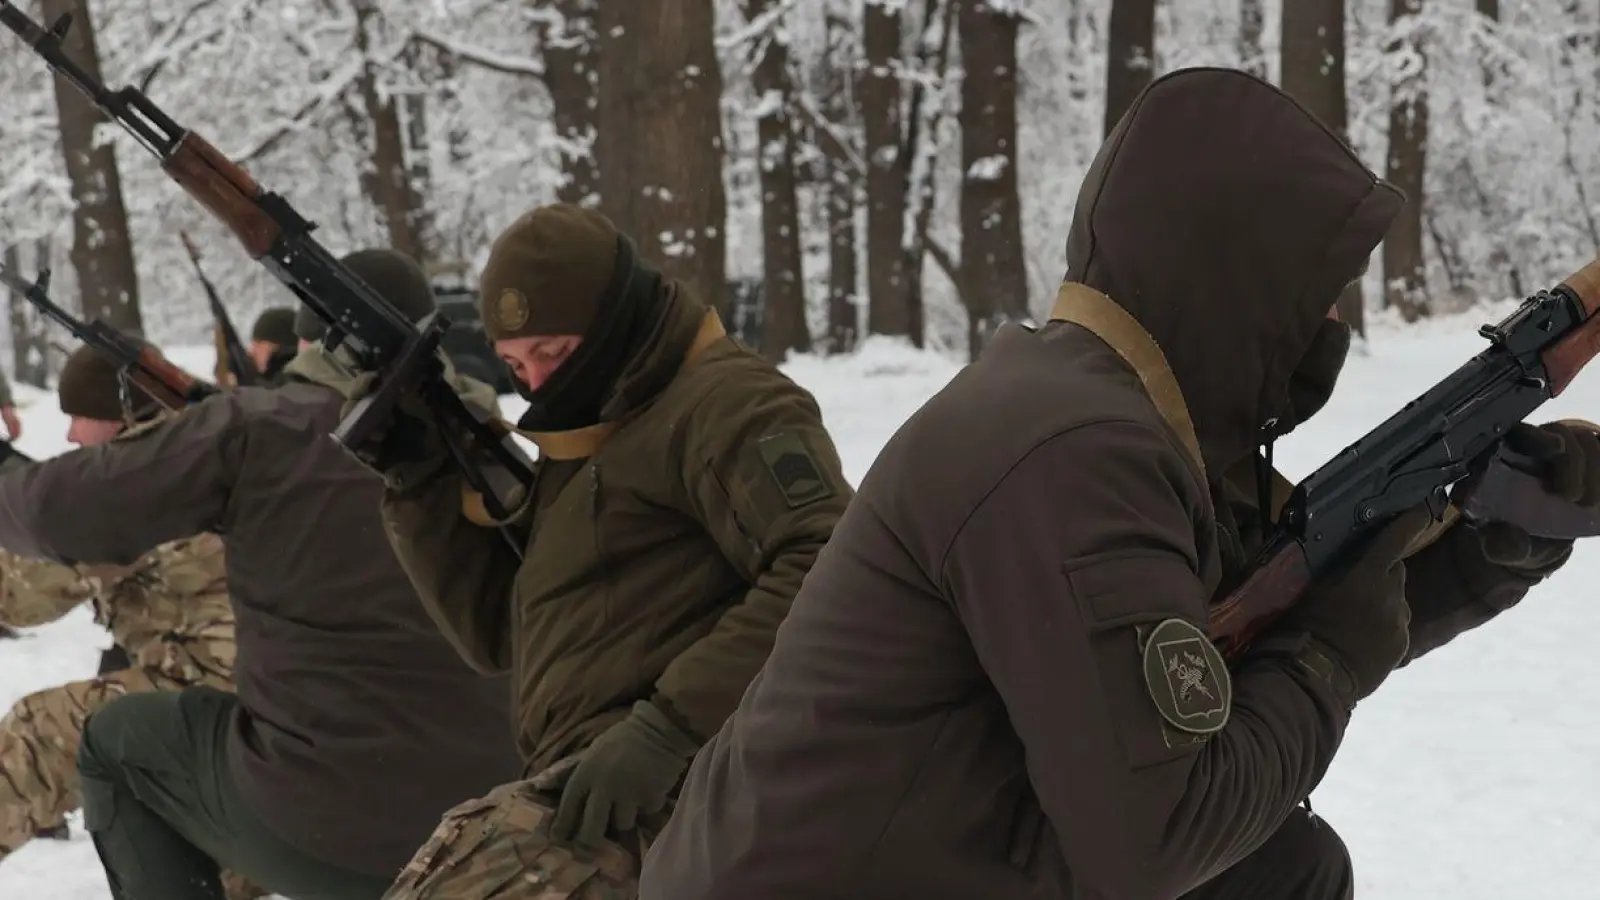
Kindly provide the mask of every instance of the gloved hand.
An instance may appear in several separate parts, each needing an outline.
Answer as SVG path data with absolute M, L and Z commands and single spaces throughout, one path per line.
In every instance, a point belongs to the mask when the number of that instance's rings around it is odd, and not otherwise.
M 383 478 L 389 489 L 400 490 L 422 483 L 445 468 L 450 458 L 443 436 L 435 423 L 435 416 L 414 389 L 405 393 L 393 410 L 389 422 L 376 436 L 361 447 L 348 448 L 357 460 Z M 363 372 L 351 385 L 352 392 L 340 410 L 341 419 L 348 417 L 358 403 L 368 395 L 375 386 L 376 374 Z
M 636 702 L 629 716 L 600 734 L 591 744 L 566 781 L 551 828 L 556 840 L 572 842 L 590 851 L 597 850 L 608 835 L 608 828 L 620 832 L 635 828 L 639 814 L 651 814 L 663 809 L 674 786 L 701 744 L 675 724 L 658 707 L 647 701 Z
M 1530 458 L 1538 467 L 1538 475 L 1546 491 L 1568 502 L 1590 508 L 1600 507 L 1600 434 L 1578 425 L 1557 422 L 1539 426 L 1519 424 L 1508 431 L 1504 440 L 1507 449 Z M 1529 579 L 1547 576 L 1561 566 L 1570 555 L 1573 542 L 1532 536 L 1517 526 L 1501 522 L 1489 522 L 1478 526 L 1483 556 L 1486 561 Z
M 1600 507 L 1600 433 L 1576 424 L 1555 422 L 1536 427 L 1522 423 L 1515 426 L 1505 434 L 1504 444 L 1507 449 L 1531 458 L 1539 467 L 1538 475 L 1547 491 L 1569 502 L 1587 508 Z
M 1303 635 L 1310 643 L 1297 654 L 1309 667 L 1329 678 L 1349 709 L 1373 692 L 1403 660 L 1408 649 L 1410 612 L 1405 598 L 1405 569 L 1401 556 L 1414 539 L 1433 523 L 1432 515 L 1421 504 L 1404 513 L 1380 531 L 1361 552 L 1361 556 L 1338 577 L 1313 584 L 1274 629 L 1274 635 L 1287 636 Z
M 411 391 L 401 398 L 390 421 L 366 446 L 347 448 L 358 462 L 381 477 L 393 489 L 401 489 L 423 481 L 444 468 L 448 461 L 448 452 L 433 420 L 433 415 L 417 392 Z M 288 371 L 335 390 L 345 401 L 341 409 L 342 419 L 376 387 L 377 374 L 355 368 L 341 351 L 330 352 L 318 345 L 301 353 L 289 364 Z

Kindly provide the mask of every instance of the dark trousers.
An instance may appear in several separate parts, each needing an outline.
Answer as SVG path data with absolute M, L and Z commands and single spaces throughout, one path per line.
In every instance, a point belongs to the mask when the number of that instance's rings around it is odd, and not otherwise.
M 391 880 L 340 869 L 305 855 L 268 830 L 240 795 L 226 761 L 229 722 L 238 701 L 233 694 L 198 686 L 179 692 L 129 693 L 89 717 L 77 760 L 82 781 L 84 820 L 105 868 L 114 900 L 224 900 L 218 866 L 228 868 L 266 889 L 296 900 L 377 900 Z
M 1315 817 L 1304 808 L 1297 808 L 1274 836 L 1254 852 L 1232 868 L 1184 896 L 1184 900 L 1351 900 L 1354 896 L 1354 879 L 1351 861 L 1345 845 L 1329 824 Z

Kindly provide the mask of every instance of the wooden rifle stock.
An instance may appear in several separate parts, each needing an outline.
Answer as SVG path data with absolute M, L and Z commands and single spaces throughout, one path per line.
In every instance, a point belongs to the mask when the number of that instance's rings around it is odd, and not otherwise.
M 1541 354 L 1549 382 L 1551 398 L 1559 395 L 1577 375 L 1600 351 L 1600 316 L 1595 315 L 1600 309 L 1600 259 L 1596 259 L 1563 281 L 1556 290 L 1563 290 L 1574 298 L 1582 308 L 1585 318 L 1584 323 Z
M 1293 607 L 1312 581 L 1312 575 L 1304 553 L 1295 541 L 1284 540 L 1274 544 L 1249 572 L 1245 579 L 1219 601 L 1212 603 L 1208 613 L 1208 634 L 1226 660 L 1234 663 L 1260 633 Z
M 166 359 L 153 349 L 148 347 L 140 351 L 137 364 L 127 368 L 127 379 L 166 409 L 181 409 L 196 401 L 206 393 L 199 380 Z
M 170 156 L 162 161 L 162 169 L 190 195 L 234 232 L 253 259 L 259 260 L 270 252 L 281 233 L 278 224 L 256 203 L 263 191 L 249 174 L 203 138 L 191 131 L 185 133 Z

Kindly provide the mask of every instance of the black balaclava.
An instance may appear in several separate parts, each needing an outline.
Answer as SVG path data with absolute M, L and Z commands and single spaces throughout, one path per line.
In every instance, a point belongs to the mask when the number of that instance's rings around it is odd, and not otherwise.
M 662 313 L 660 272 L 640 261 L 631 240 L 620 234 L 612 275 L 580 346 L 537 390 L 530 391 L 520 380 L 516 380 L 517 391 L 530 405 L 519 421 L 519 429 L 546 432 L 574 430 L 599 423 L 602 408 L 613 392 L 618 378 L 647 340 Z

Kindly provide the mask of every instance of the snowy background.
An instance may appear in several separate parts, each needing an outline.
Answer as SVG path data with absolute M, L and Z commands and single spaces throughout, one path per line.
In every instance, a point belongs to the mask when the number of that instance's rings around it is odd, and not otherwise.
M 427 101 L 427 209 L 446 249 L 475 271 L 491 237 L 527 208 L 554 199 L 566 146 L 556 138 L 550 96 L 541 82 L 542 27 L 551 20 L 550 0 L 83 0 L 94 13 L 103 75 L 110 85 L 140 84 L 169 114 L 203 134 L 321 225 L 320 236 L 336 254 L 385 239 L 383 219 L 361 186 L 372 148 L 352 83 L 370 64 L 382 94 Z M 1574 270 L 1600 248 L 1600 78 L 1600 5 L 1590 0 L 1343 0 L 1350 141 L 1368 165 L 1384 172 L 1395 86 L 1421 76 L 1429 101 L 1423 246 L 1437 308 L 1520 293 L 1509 285 L 1518 272 L 1527 285 Z M 1017 37 L 1017 170 L 1029 301 L 1036 314 L 1047 310 L 1064 265 L 1062 248 L 1079 181 L 1101 140 L 1112 0 L 1006 0 L 1027 18 Z M 206 250 L 205 264 L 241 327 L 284 295 L 126 135 L 108 125 L 96 138 L 114 146 L 128 207 L 144 319 L 151 338 L 167 345 L 204 343 L 211 321 L 175 233 L 187 228 Z M 53 240 L 62 296 L 70 298 L 71 193 L 62 163 L 48 73 L 7 34 L 0 34 L 0 88 L 7 96 L 0 146 L 8 170 L 0 192 L 0 243 Z M 726 264 L 730 277 L 763 275 L 757 115 L 747 47 L 731 39 L 749 28 L 739 0 L 715 0 L 723 105 Z M 1241 0 L 1156 0 L 1152 69 L 1241 64 Z M 931 86 L 927 115 L 942 111 L 933 130 L 935 192 L 930 235 L 950 248 L 960 244 L 960 53 L 954 53 L 947 78 L 908 57 L 901 78 Z M 830 63 L 824 52 L 823 17 L 841 10 L 858 19 L 865 0 L 783 0 L 799 103 L 815 109 Z M 821 334 L 828 274 L 825 187 L 814 170 L 819 149 L 803 142 L 798 151 L 804 276 L 814 336 Z M 926 261 L 928 340 L 934 346 L 963 347 L 966 321 L 948 278 Z M 1279 79 L 1283 0 L 1255 0 L 1264 15 L 1259 43 L 1268 78 Z M 905 44 L 936 42 L 939 19 L 927 20 L 928 0 L 869 0 L 905 15 Z M 1382 296 L 1382 267 L 1375 258 L 1365 289 L 1369 299 Z M 466 62 L 442 67 L 439 48 L 454 47 Z M 362 38 L 356 8 L 372 9 L 371 33 Z M 419 42 L 427 50 L 414 58 L 400 49 Z
M 1593 897 L 1600 880 L 1600 855 L 1592 851 L 1600 828 L 1600 741 L 1590 628 L 1600 629 L 1594 586 L 1600 579 L 1600 543 L 1581 547 L 1570 564 L 1519 608 L 1393 676 L 1380 692 L 1362 705 L 1323 787 L 1312 797 L 1315 810 L 1336 825 L 1354 853 L 1362 900 L 1449 898 L 1453 900 L 1572 900 Z M 1483 346 L 1475 326 L 1501 317 L 1510 307 L 1503 304 L 1402 329 L 1379 317 L 1373 324 L 1373 340 L 1353 357 L 1327 411 L 1278 446 L 1280 464 L 1296 479 Z M 817 395 L 852 480 L 859 480 L 898 424 L 957 371 L 954 359 L 885 341 L 870 343 L 852 358 L 795 358 L 786 370 Z M 0 643 L 0 701 L 92 673 L 105 636 L 82 609 L 58 624 L 29 633 L 25 640 Z M 35 842 L 0 865 L 0 897 L 4 900 L 106 900 L 109 896 L 90 842 L 76 829 L 71 843 Z M 24 450 L 41 456 L 61 451 L 66 423 L 49 396 L 26 392 Z M 1539 418 L 1600 416 L 1600 372 L 1589 372 Z M 209 371 L 208 349 L 171 354 L 194 371 Z

